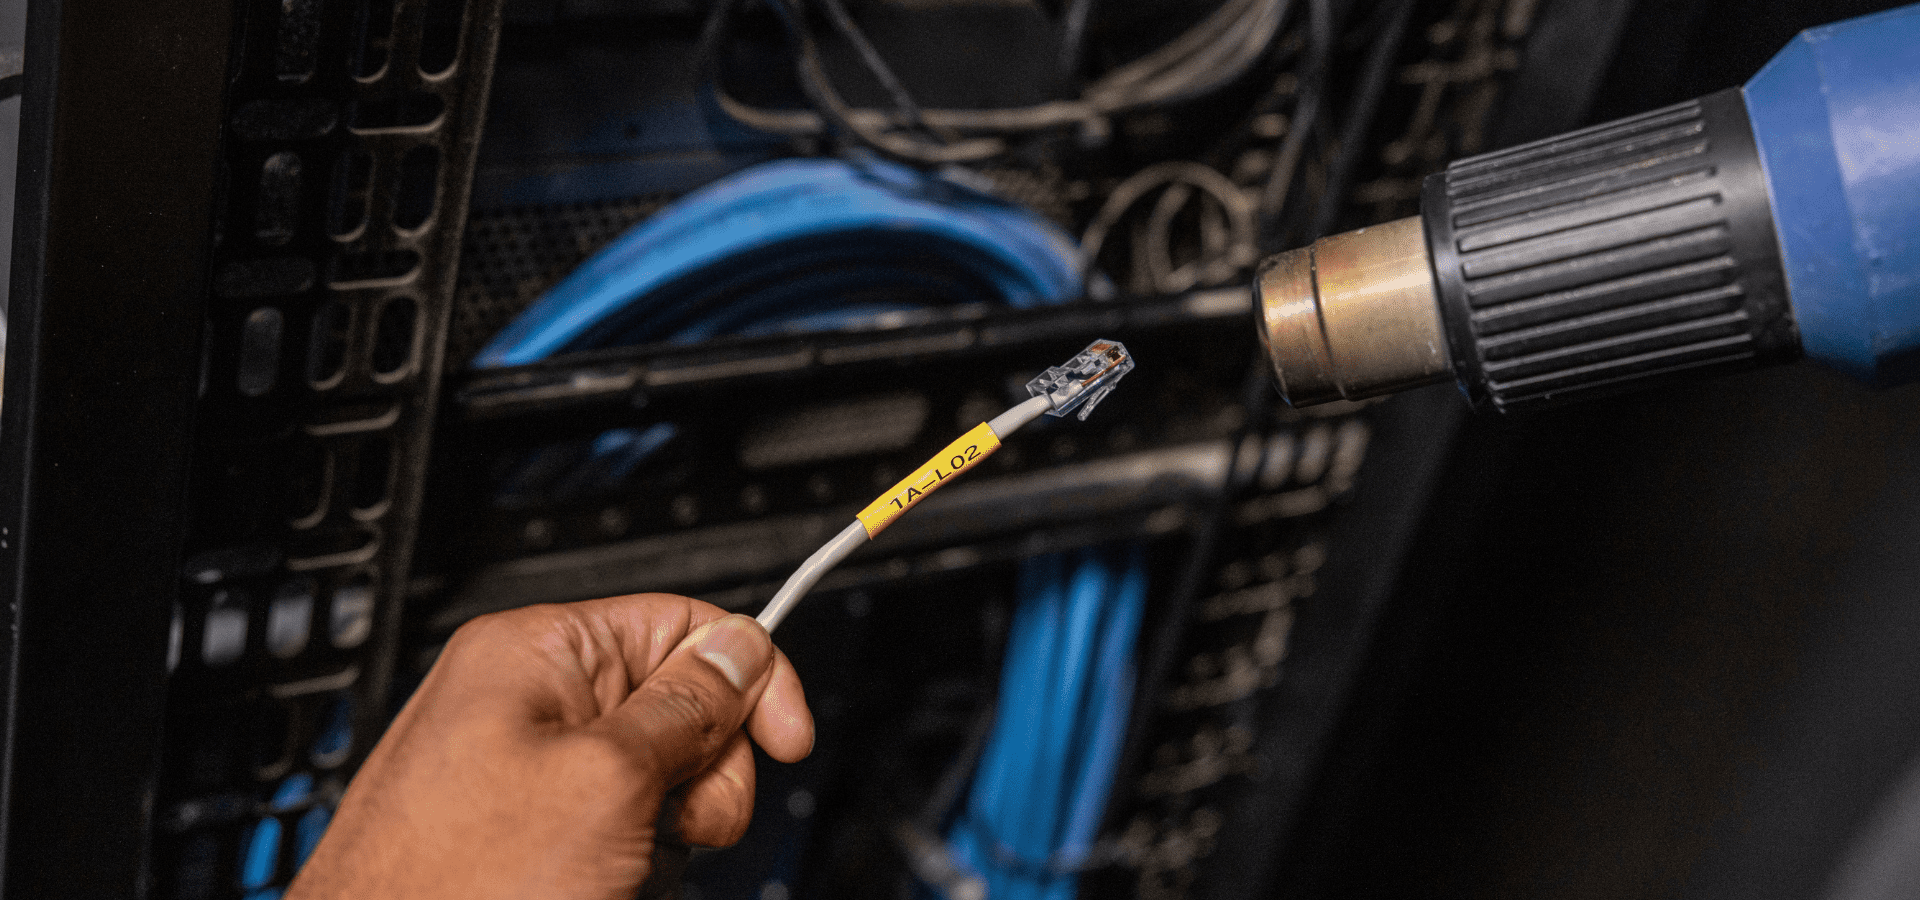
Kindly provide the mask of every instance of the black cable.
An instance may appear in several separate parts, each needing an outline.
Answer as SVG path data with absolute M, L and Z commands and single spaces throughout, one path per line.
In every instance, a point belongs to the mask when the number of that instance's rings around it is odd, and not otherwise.
M 1308 0 L 1307 51 L 1297 87 L 1295 108 L 1263 193 L 1260 204 L 1261 248 L 1265 253 L 1283 249 L 1280 225 L 1309 137 L 1316 127 L 1322 109 L 1335 38 L 1331 0 Z
M 844 138 L 859 139 L 858 131 L 845 115 L 846 106 L 829 82 L 820 61 L 817 46 L 798 9 L 788 0 L 764 0 L 764 4 L 773 11 L 786 36 L 795 59 L 795 72 L 803 93 L 830 126 Z
M 738 119 L 728 108 L 728 97 L 723 80 L 721 61 L 722 49 L 732 29 L 734 14 L 744 0 L 715 0 L 706 17 L 694 49 L 692 68 L 697 85 L 696 102 L 703 114 L 711 121 L 717 116 L 733 120 Z
M 1087 29 L 1096 0 L 1071 0 L 1063 14 L 1061 47 L 1058 65 L 1060 74 L 1064 82 L 1070 85 L 1077 79 L 1084 51 Z
M 718 88 L 718 59 L 721 45 L 730 29 L 734 12 L 741 0 L 715 0 L 706 18 L 695 46 L 693 66 L 697 78 Z
M 836 30 L 852 45 L 863 64 L 888 94 L 904 123 L 913 128 L 922 127 L 922 116 L 919 106 L 892 69 L 852 18 L 841 0 L 819 0 Z
M 774 12 L 790 42 L 795 56 L 796 73 L 803 92 L 818 113 L 844 137 L 864 144 L 883 155 L 911 164 L 938 165 L 987 158 L 1005 150 L 1003 143 L 990 139 L 974 139 L 943 145 L 904 135 L 867 127 L 853 119 L 852 109 L 833 87 L 823 65 L 817 46 L 797 6 L 790 0 L 763 0 Z M 721 92 L 717 96 L 724 108 L 730 99 Z
M 1211 15 L 1164 46 L 1093 81 L 1078 98 L 1003 109 L 920 109 L 921 122 L 936 133 L 971 134 L 1026 134 L 1097 123 L 1121 112 L 1192 100 L 1233 82 L 1252 69 L 1270 49 L 1290 0 L 1227 0 Z M 979 161 L 1007 151 L 1005 142 L 981 140 L 957 141 L 945 147 L 910 141 L 888 131 L 900 124 L 891 114 L 876 110 L 852 108 L 839 99 L 818 64 L 817 53 L 791 0 L 765 0 L 780 16 L 796 49 L 798 73 L 814 110 L 773 110 L 756 108 L 737 101 L 715 86 L 710 95 L 723 113 L 751 128 L 799 136 L 837 132 L 852 136 L 891 156 L 924 163 Z
M 1415 0 L 1388 0 L 1393 4 L 1387 23 L 1370 48 L 1352 112 L 1349 116 L 1342 131 L 1338 154 L 1331 165 L 1310 230 L 1315 237 L 1331 230 L 1344 202 L 1347 185 L 1384 94 L 1392 67 L 1411 19 Z
M 990 738 L 998 708 L 996 699 L 987 699 L 970 724 L 961 748 L 948 763 L 913 823 L 930 833 L 939 834 L 952 818 L 963 802 Z
M 833 87 L 823 67 L 817 46 L 798 7 L 789 0 L 762 0 L 775 15 L 794 55 L 795 75 L 805 97 L 832 132 L 847 142 L 862 144 L 887 157 L 914 165 L 937 165 L 988 158 L 1005 150 L 999 141 L 973 139 L 946 145 L 929 142 L 912 136 L 871 129 L 851 120 L 849 107 Z M 696 46 L 695 69 L 706 89 L 702 93 L 702 104 L 711 104 L 720 113 L 755 128 L 754 116 L 773 115 L 738 102 L 726 93 L 719 68 L 721 50 L 740 0 L 716 0 Z M 891 74 L 875 53 L 880 68 Z M 912 106 L 914 116 L 921 114 L 917 106 Z M 864 43 L 864 34 L 856 44 Z

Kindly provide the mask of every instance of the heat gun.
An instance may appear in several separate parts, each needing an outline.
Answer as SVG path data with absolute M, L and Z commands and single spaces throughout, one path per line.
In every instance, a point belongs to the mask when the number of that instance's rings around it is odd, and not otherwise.
M 1266 260 L 1255 277 L 1259 332 L 1286 400 L 1295 406 L 1369 397 L 1454 378 L 1476 408 L 1513 411 L 1615 393 L 1691 375 L 1777 364 L 1807 356 L 1876 386 L 1920 380 L 1920 4 L 1804 31 L 1743 86 L 1640 115 L 1453 163 L 1424 182 L 1421 215 L 1329 237 Z

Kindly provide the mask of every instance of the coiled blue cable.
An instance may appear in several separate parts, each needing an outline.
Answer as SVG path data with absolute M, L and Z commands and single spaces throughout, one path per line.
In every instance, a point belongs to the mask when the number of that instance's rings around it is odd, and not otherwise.
M 480 367 L 526 364 L 563 352 L 652 341 L 690 342 L 796 319 L 815 326 L 842 327 L 861 313 L 917 305 L 914 296 L 967 298 L 1019 307 L 1060 302 L 1074 296 L 1080 284 L 1078 251 L 1070 237 L 1034 214 L 952 179 L 876 160 L 796 159 L 758 165 L 696 191 L 624 234 L 564 279 L 485 346 L 473 362 Z

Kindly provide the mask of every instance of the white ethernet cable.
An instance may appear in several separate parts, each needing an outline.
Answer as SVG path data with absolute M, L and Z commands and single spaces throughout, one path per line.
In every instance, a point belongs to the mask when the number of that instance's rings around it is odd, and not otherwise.
M 788 579 L 756 618 L 771 633 L 801 599 L 826 573 L 852 553 L 862 543 L 873 538 L 932 491 L 978 463 L 1000 447 L 1002 439 L 1045 413 L 1060 417 L 1076 410 L 1082 421 L 1135 364 L 1121 343 L 1104 339 L 1095 341 L 1062 366 L 1053 366 L 1027 384 L 1031 398 L 968 431 L 863 509 L 846 528 L 813 553 Z

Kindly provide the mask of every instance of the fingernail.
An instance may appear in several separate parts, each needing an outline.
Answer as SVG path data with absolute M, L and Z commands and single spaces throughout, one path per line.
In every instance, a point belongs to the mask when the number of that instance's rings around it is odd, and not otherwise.
M 770 639 L 759 624 L 747 616 L 735 614 L 715 621 L 706 627 L 705 634 L 697 639 L 694 648 L 698 656 L 719 670 L 736 689 L 745 690 L 764 670 L 771 660 Z

